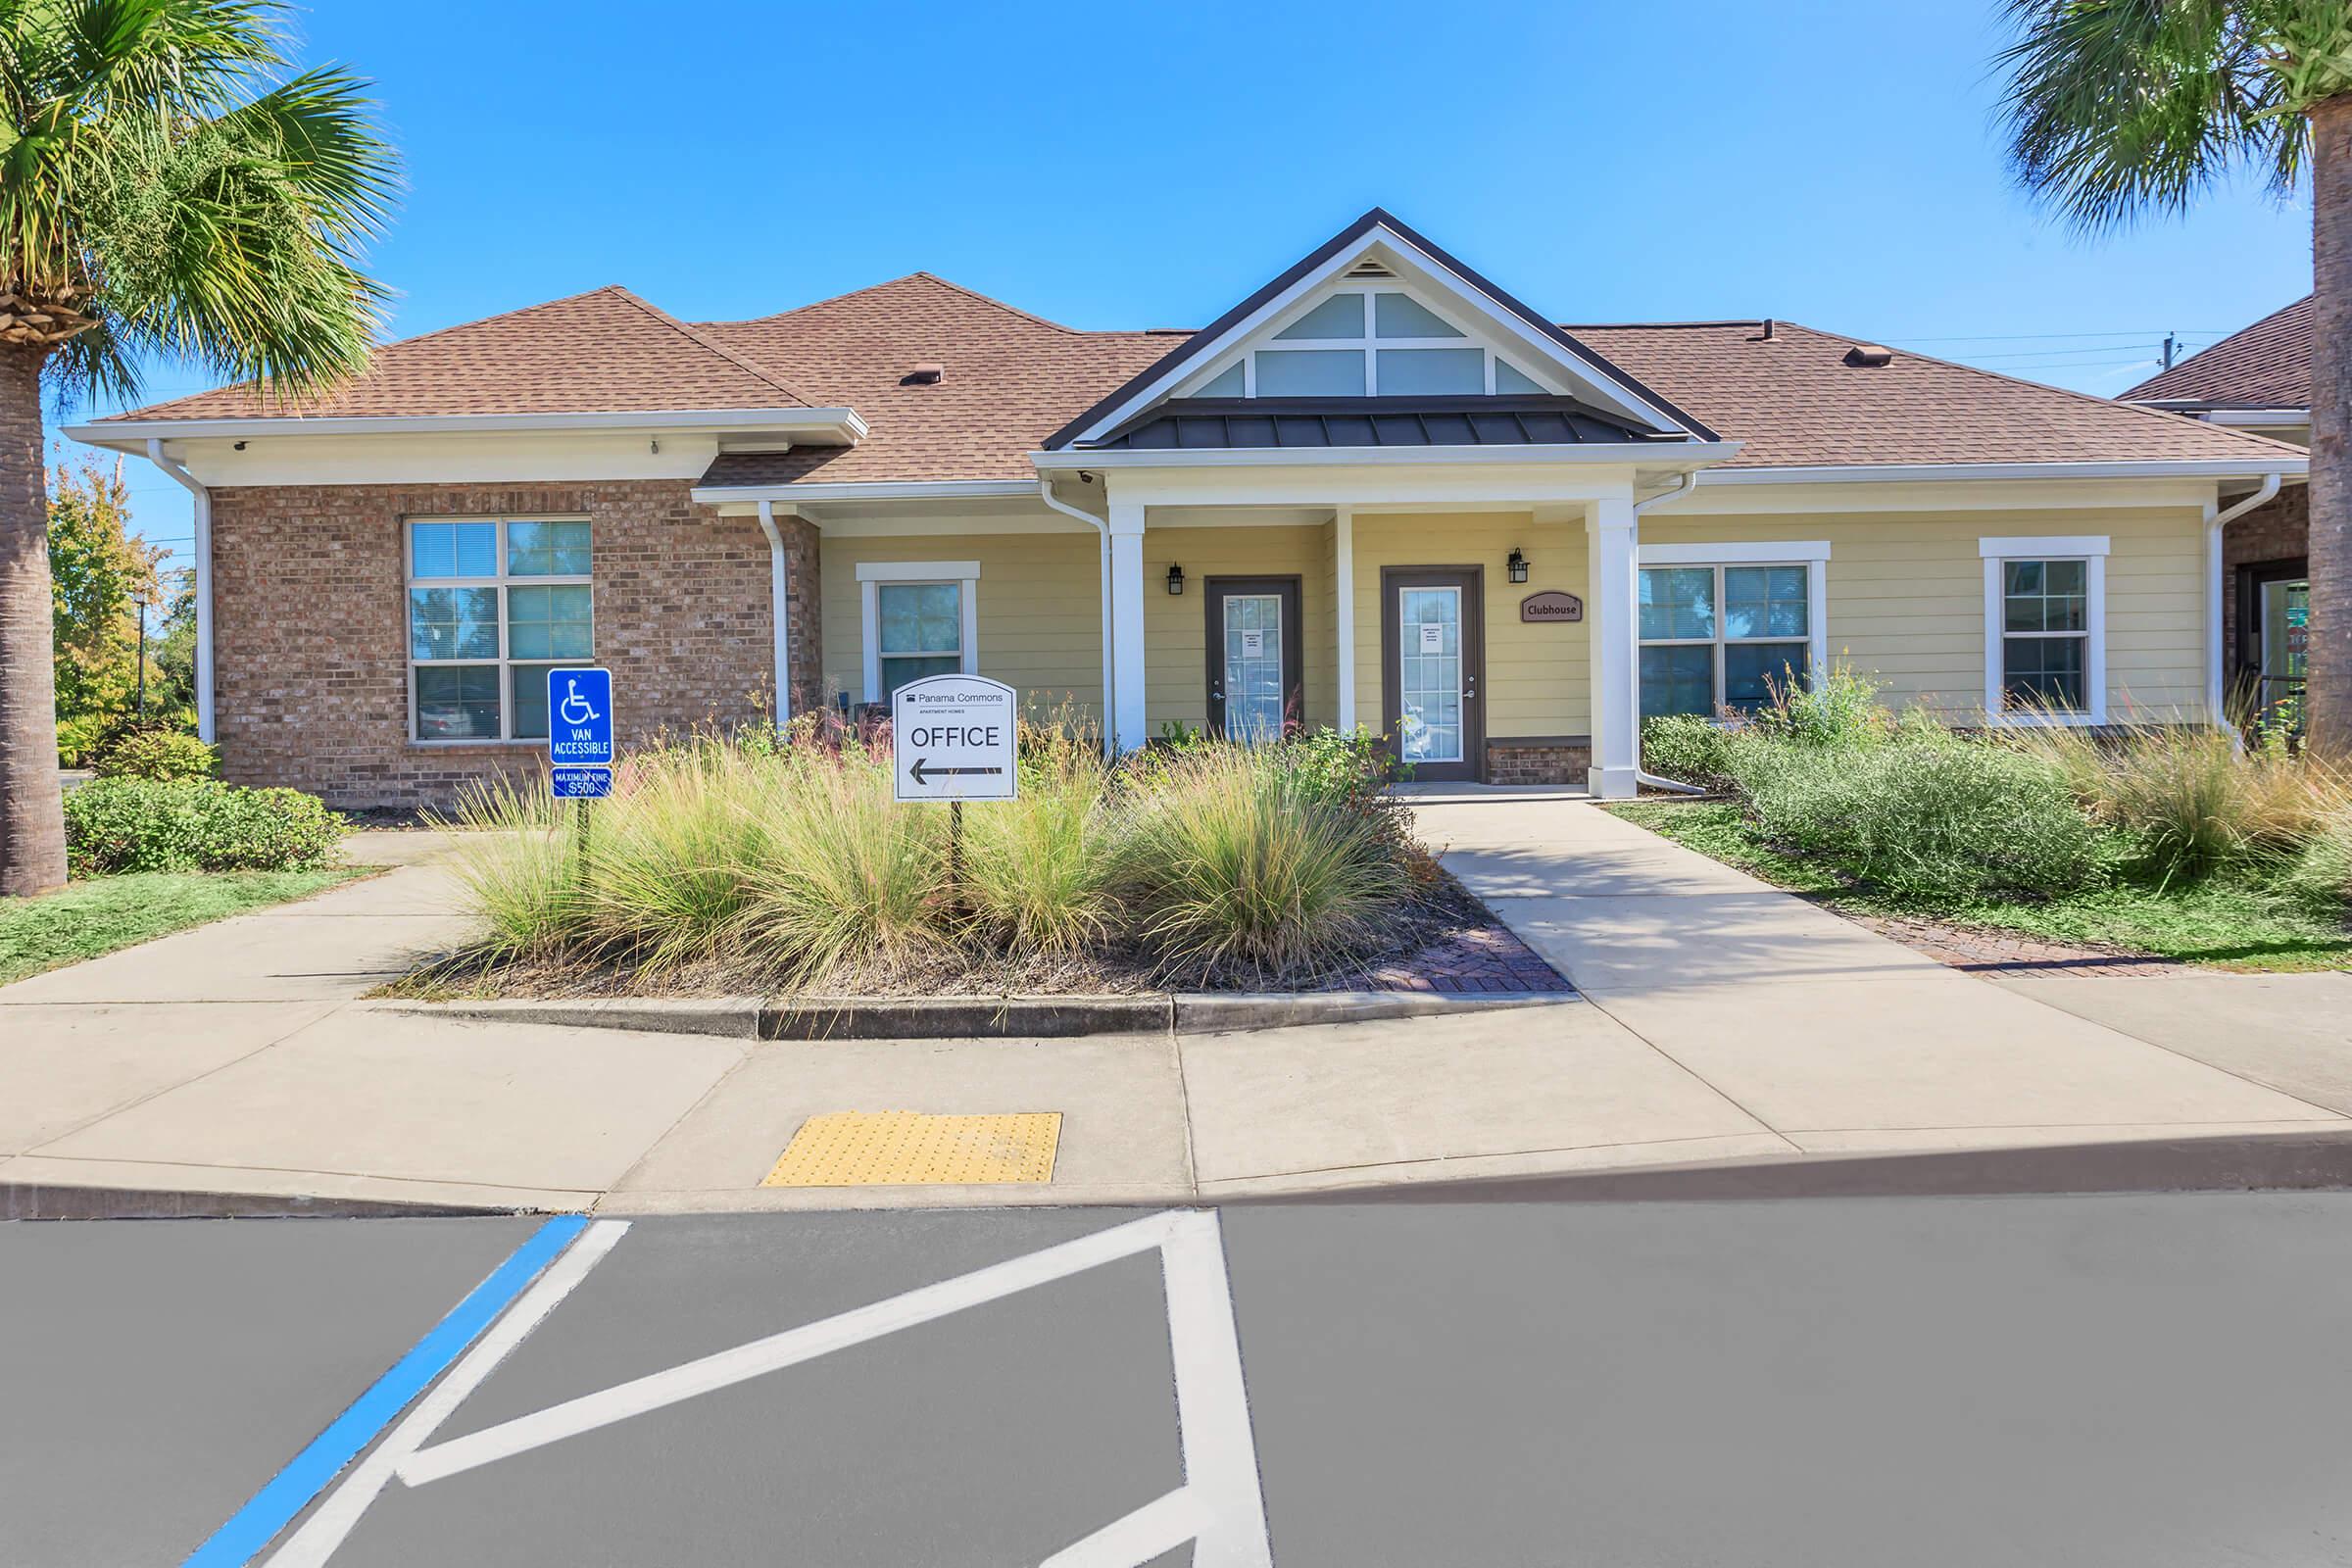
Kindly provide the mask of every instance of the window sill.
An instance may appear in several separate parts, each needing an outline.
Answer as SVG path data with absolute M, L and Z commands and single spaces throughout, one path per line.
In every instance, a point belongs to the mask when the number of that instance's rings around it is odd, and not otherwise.
M 1986 727 L 2014 729 L 2092 727 L 2102 726 L 2106 721 L 2103 715 L 2089 712 L 2060 714 L 2048 713 L 2003 713 L 1987 715 Z
M 545 740 L 500 739 L 471 739 L 428 741 L 410 739 L 404 743 L 407 750 L 435 751 L 519 749 L 545 753 L 547 745 Z

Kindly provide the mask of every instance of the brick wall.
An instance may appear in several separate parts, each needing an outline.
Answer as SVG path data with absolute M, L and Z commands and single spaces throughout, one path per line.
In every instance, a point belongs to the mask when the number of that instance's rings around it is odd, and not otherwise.
M 218 734 L 224 776 L 237 783 L 293 785 L 346 808 L 448 806 L 464 782 L 544 766 L 545 743 L 420 745 L 409 739 L 403 521 L 434 515 L 585 515 L 591 519 L 596 661 L 614 670 L 624 741 L 711 720 L 736 723 L 756 717 L 772 700 L 772 633 L 768 549 L 756 517 L 725 517 L 690 502 L 688 480 L 637 480 L 577 483 L 226 487 L 213 491 Z M 817 532 L 805 521 L 779 518 L 795 566 L 791 634 L 795 684 L 812 701 L 817 689 Z
M 1520 740 L 1499 739 L 1488 741 L 1486 782 L 1498 785 L 1583 785 L 1591 765 L 1590 746 L 1565 739 Z
M 2283 489 L 2274 500 L 2230 523 L 2224 528 L 2225 646 L 2232 680 L 2239 672 L 2238 623 L 2240 607 L 2239 567 L 2246 565 L 2303 558 L 2307 552 L 2308 524 L 2308 488 L 2298 485 Z

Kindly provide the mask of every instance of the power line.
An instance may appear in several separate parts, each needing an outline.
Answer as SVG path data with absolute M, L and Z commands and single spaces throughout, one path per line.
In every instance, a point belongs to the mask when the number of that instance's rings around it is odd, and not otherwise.
M 1895 336 L 1883 340 L 1891 343 L 2056 341 L 2103 338 L 2161 338 L 2168 331 L 2197 335 L 2224 335 L 2224 329 L 2204 329 L 2153 328 L 2105 331 L 2027 334 L 1997 334 L 1963 336 Z

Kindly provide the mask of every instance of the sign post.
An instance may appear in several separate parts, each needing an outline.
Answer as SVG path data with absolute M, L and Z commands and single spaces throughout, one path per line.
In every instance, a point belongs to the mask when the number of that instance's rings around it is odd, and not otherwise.
M 580 859 L 584 867 L 588 858 L 590 827 L 589 802 L 611 796 L 614 734 L 612 674 L 607 668 L 582 666 L 555 666 L 547 671 L 551 793 L 555 798 L 575 800 Z
M 1017 798 L 1017 692 L 1006 684 L 974 674 L 945 674 L 918 680 L 898 689 L 893 698 L 894 802 L 946 801 L 950 807 L 950 887 L 961 886 L 961 810 L 965 801 L 1005 801 Z

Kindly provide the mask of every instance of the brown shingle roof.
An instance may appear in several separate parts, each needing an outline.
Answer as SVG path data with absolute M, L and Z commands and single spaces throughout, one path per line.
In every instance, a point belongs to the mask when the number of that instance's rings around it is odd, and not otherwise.
M 857 408 L 870 431 L 857 447 L 791 453 L 780 477 L 846 481 L 1035 477 L 1027 455 L 1065 420 L 1169 351 L 1181 336 L 1147 332 L 1083 332 L 1029 315 L 924 271 L 774 316 L 705 326 L 714 337 L 790 373 L 824 402 Z M 907 384 L 907 374 L 922 363 L 938 363 L 944 373 L 934 384 Z
M 381 346 L 366 373 L 320 397 L 293 407 L 248 385 L 220 388 L 116 416 L 145 419 L 291 416 L 348 417 L 442 415 L 600 413 L 698 409 L 763 409 L 817 406 L 784 379 L 616 284 Z
M 1863 465 L 2232 460 L 2299 450 L 2196 421 L 1912 354 L 1896 352 L 1883 368 L 1846 365 L 1846 352 L 1863 341 L 1780 321 L 1767 341 L 1760 321 L 1679 324 L 1571 325 L 1567 330 L 1730 438 L 1746 443 L 1730 467 L 1766 467 Z
M 2157 401 L 2254 409 L 2309 409 L 2315 314 L 2313 296 L 2306 296 L 2120 395 L 2127 401 Z
M 689 326 L 615 286 L 385 346 L 368 375 L 300 412 L 339 416 L 827 406 L 855 407 L 870 430 L 858 446 L 729 456 L 727 483 L 1033 478 L 1027 455 L 1059 427 L 1164 356 L 1188 334 L 1075 331 L 920 272 L 771 317 Z M 2251 459 L 2300 450 L 2213 425 L 1903 353 L 1878 368 L 1845 364 L 1853 339 L 1781 322 L 1768 342 L 1757 321 L 1569 327 L 1578 340 L 1728 439 L 1746 443 L 1733 466 Z M 240 387 L 154 406 L 121 417 L 172 418 L 292 413 Z M 945 367 L 936 384 L 912 384 L 907 374 L 924 362 Z

